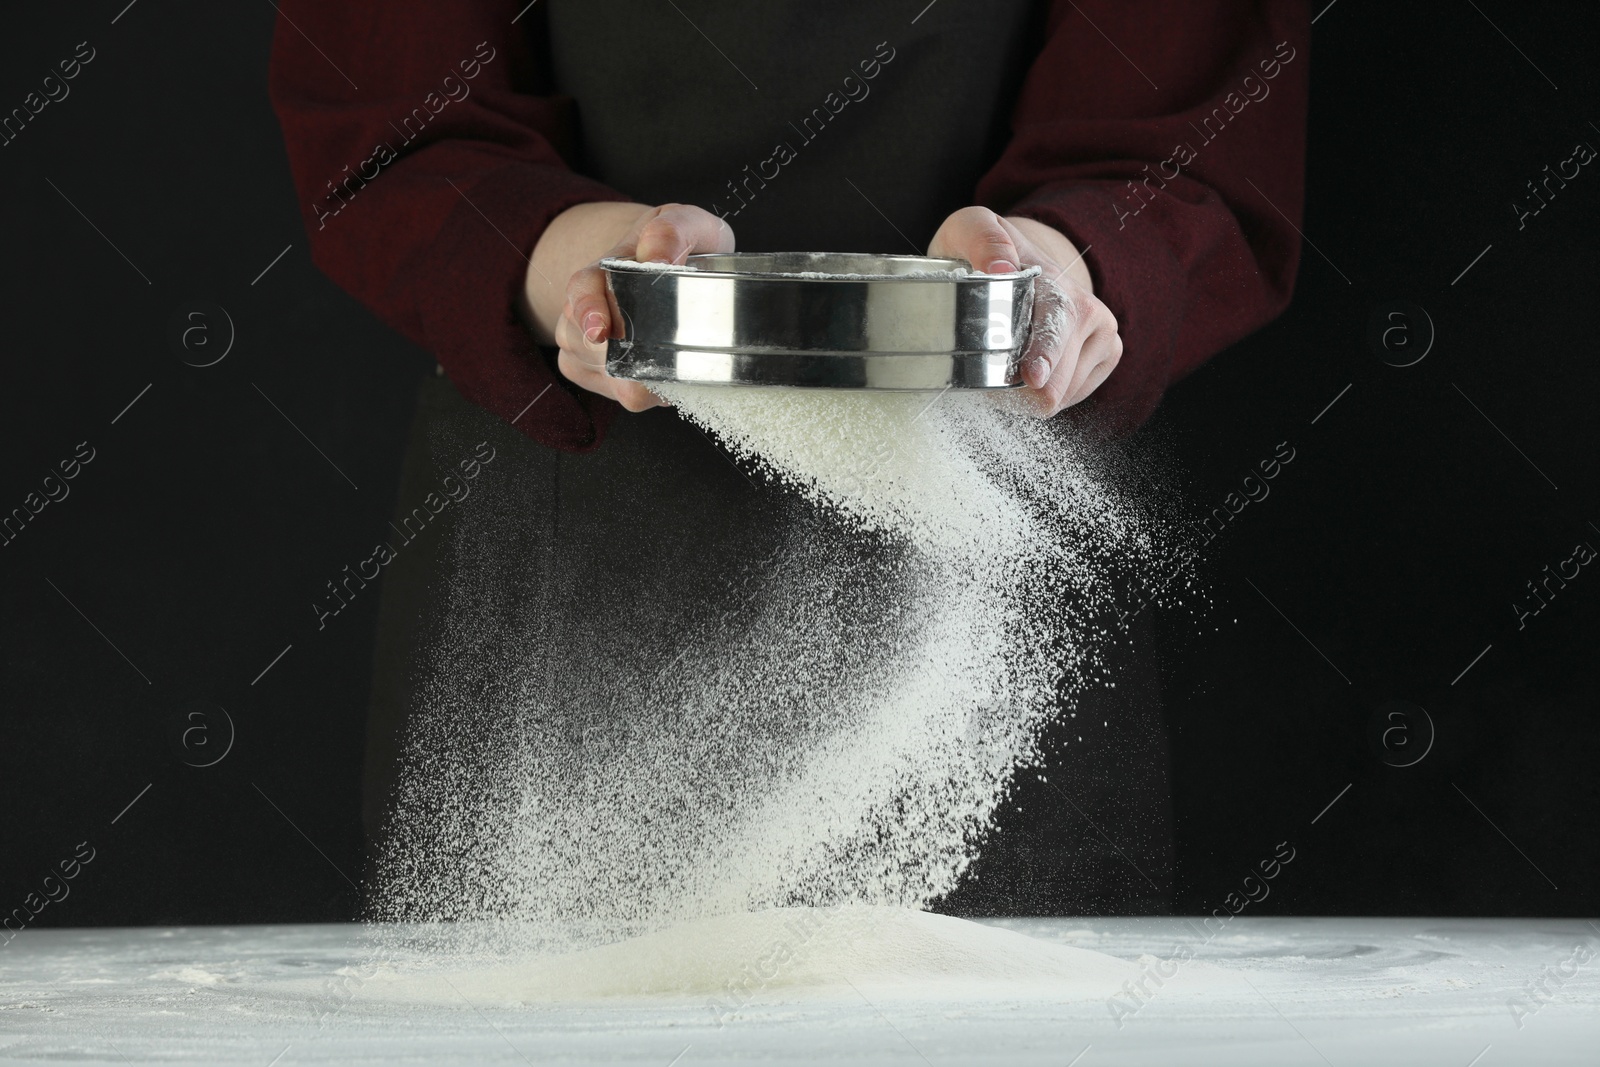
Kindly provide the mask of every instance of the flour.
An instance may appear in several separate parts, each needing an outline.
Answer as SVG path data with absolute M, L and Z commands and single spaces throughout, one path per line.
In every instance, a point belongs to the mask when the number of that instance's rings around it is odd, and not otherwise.
M 1046 351 L 1059 352 L 1076 324 L 1071 305 L 1067 301 L 1061 288 L 1052 281 L 1036 282 L 1035 291 L 1036 309 L 1034 331 L 1034 345 Z
M 953 390 L 944 394 L 676 385 L 659 387 L 680 413 L 705 428 L 740 459 L 807 503 L 778 553 L 738 576 L 734 601 L 672 607 L 677 646 L 650 654 L 572 623 L 547 669 L 534 651 L 554 640 L 537 605 L 523 607 L 505 581 L 528 559 L 525 525 L 463 530 L 421 723 L 410 742 L 410 775 L 378 870 L 379 918 L 424 920 L 499 919 L 498 934 L 525 939 L 513 956 L 583 949 L 690 923 L 775 909 L 878 905 L 877 917 L 925 907 L 953 889 L 979 849 L 1016 773 L 1037 762 L 1037 729 L 1100 679 L 1098 663 L 1120 578 L 1160 553 L 1159 529 L 1062 430 L 1014 411 L 1015 399 Z
M 1138 965 L 1092 950 L 1054 943 L 955 918 L 902 909 L 853 905 L 840 907 L 772 909 L 695 920 L 627 941 L 564 954 L 525 958 L 509 964 L 464 968 L 451 964 L 448 985 L 413 967 L 381 973 L 366 992 L 384 1000 L 445 1001 L 462 996 L 475 1003 L 537 1003 L 598 1001 L 641 997 L 697 997 L 714 1016 L 730 1015 L 754 1001 L 776 997 L 792 1002 L 809 996 L 852 995 L 851 984 L 872 989 L 874 999 L 937 994 L 970 1002 L 1018 995 L 1033 999 L 1102 999 L 1139 974 Z
M 774 276 L 814 280 L 878 280 L 892 278 L 899 279 L 950 280 L 987 277 L 984 273 L 960 267 L 945 269 L 933 269 L 902 272 L 885 271 L 876 273 L 800 271 L 780 273 Z
M 664 272 L 693 270 L 681 263 L 658 261 L 639 261 L 631 259 L 616 259 L 608 258 L 601 261 L 602 267 L 629 270 L 639 270 L 655 272 Z

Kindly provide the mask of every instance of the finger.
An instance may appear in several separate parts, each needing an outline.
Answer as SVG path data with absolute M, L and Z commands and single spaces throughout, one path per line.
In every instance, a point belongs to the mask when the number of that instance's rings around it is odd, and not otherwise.
M 664 403 L 661 399 L 637 382 L 613 377 L 606 371 L 607 342 L 590 343 L 569 316 L 564 316 L 557 325 L 556 338 L 559 346 L 558 367 L 567 378 L 586 390 L 614 399 L 629 411 L 639 412 Z
M 1063 358 L 1058 362 L 1052 375 L 1042 386 L 1035 390 L 1043 417 L 1050 417 L 1067 406 L 1067 396 L 1070 383 L 1077 369 L 1082 364 L 1081 353 L 1075 352 L 1068 358 Z
M 625 379 L 610 378 L 613 385 L 615 399 L 629 412 L 639 412 L 655 407 L 667 405 L 664 400 L 641 383 Z
M 936 257 L 966 259 L 976 270 L 988 273 L 1012 273 L 1019 269 L 1022 258 L 1012 234 L 996 212 L 976 206 L 961 209 L 949 216 L 941 226 L 929 248 L 929 254 Z
M 641 383 L 611 377 L 605 369 L 609 338 L 623 337 L 626 325 L 606 279 L 605 270 L 597 264 L 577 270 L 569 280 L 563 312 L 554 332 L 559 350 L 558 367 L 563 375 L 584 389 L 614 399 L 627 410 L 637 412 L 666 403 Z M 700 252 L 729 252 L 735 248 L 733 230 L 723 219 L 692 205 L 669 204 L 646 213 L 634 230 L 611 250 L 610 256 L 646 261 L 682 263 L 688 255 Z
M 613 379 L 591 366 L 579 354 L 567 349 L 561 349 L 558 354 L 557 367 L 564 377 L 585 390 L 614 399 Z
M 1123 351 L 1117 319 L 1102 302 L 1091 296 L 1085 296 L 1079 304 L 1084 316 L 1079 329 L 1083 337 L 1079 359 L 1064 389 L 1063 406 L 1070 406 L 1087 397 L 1110 374 Z
M 613 335 L 614 315 L 603 269 L 595 264 L 575 271 L 568 281 L 566 296 L 567 306 L 562 319 L 569 319 L 577 334 L 590 344 L 602 344 L 605 338 Z M 558 325 L 557 343 L 564 346 Z
M 558 347 L 586 367 L 603 373 L 607 352 L 607 341 L 603 338 L 592 342 L 581 326 L 581 321 L 569 303 L 555 330 L 555 340 Z
M 691 205 L 670 204 L 661 206 L 652 217 L 643 222 L 639 230 L 633 256 L 639 262 L 683 263 L 689 254 L 708 252 L 731 252 L 734 248 L 733 231 L 724 220 L 703 209 Z
M 637 412 L 661 405 L 662 400 L 638 382 L 614 378 L 595 368 L 580 354 L 563 348 L 558 355 L 558 368 L 562 374 L 575 384 L 587 390 L 613 399 L 631 412 Z
M 1098 331 L 1085 345 L 1071 380 L 1066 389 L 1063 407 L 1070 407 L 1088 398 L 1109 376 L 1119 363 L 1123 348 L 1123 344 L 1119 334 L 1114 331 Z
M 692 205 L 670 204 L 653 209 L 642 217 L 635 229 L 609 252 L 609 256 L 646 261 L 682 262 L 689 254 L 705 251 L 733 251 L 734 237 L 731 227 L 723 219 Z M 605 278 L 605 272 L 597 263 L 574 272 L 569 280 L 566 294 L 574 322 L 588 342 L 597 343 L 605 338 L 621 335 L 620 314 Z
M 1076 302 L 1068 298 L 1048 310 L 1043 324 L 1036 323 L 1036 335 L 1030 339 L 1030 357 L 1024 361 L 1023 376 L 1034 397 L 1039 416 L 1049 418 L 1067 406 L 1068 391 L 1084 361 L 1084 347 L 1091 334 L 1080 326 L 1082 312 Z
M 1083 342 L 1079 325 L 1084 316 L 1079 304 L 1059 286 L 1044 282 L 1036 291 L 1028 348 L 1019 366 L 1024 383 L 1035 390 L 1042 390 L 1063 365 L 1076 356 Z
M 1108 311 L 1104 311 L 1102 325 L 1092 328 L 1073 357 L 1058 363 L 1049 381 L 1035 391 L 1038 413 L 1043 417 L 1049 417 L 1088 398 L 1109 376 L 1118 364 L 1122 350 L 1122 341 L 1116 329 L 1115 320 Z

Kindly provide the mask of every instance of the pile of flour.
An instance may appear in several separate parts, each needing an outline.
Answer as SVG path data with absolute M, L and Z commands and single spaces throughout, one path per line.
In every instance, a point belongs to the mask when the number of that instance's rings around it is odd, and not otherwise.
M 430 967 L 379 967 L 363 993 L 383 1000 L 487 1004 L 609 1001 L 615 998 L 659 997 L 696 998 L 710 1015 L 694 1015 L 693 1022 L 723 1022 L 755 1002 L 791 1003 L 819 996 L 858 997 L 857 990 L 870 989 L 873 1002 L 906 997 L 925 1000 L 933 993 L 958 1002 L 1006 999 L 1046 1000 L 1103 999 L 1140 975 L 1139 966 L 1098 951 L 1041 940 L 1003 929 L 945 916 L 897 908 L 845 905 L 839 907 L 772 909 L 699 919 L 625 941 L 579 950 L 474 967 L 433 960 Z
M 778 908 L 871 905 L 918 909 L 952 890 L 974 856 L 1016 772 L 1034 762 L 1037 729 L 1098 677 L 1097 651 L 1115 637 L 1119 583 L 1161 553 L 1160 526 L 1062 431 L 1023 412 L 1006 396 L 673 385 L 659 391 L 744 463 L 801 497 L 812 522 L 742 584 L 751 592 L 737 619 L 685 625 L 675 655 L 631 663 L 626 645 L 562 650 L 622 679 L 595 709 L 592 687 L 539 676 L 513 654 L 541 640 L 537 610 L 515 642 L 488 628 L 507 561 L 463 549 L 438 659 L 458 666 L 437 673 L 426 694 L 434 713 L 411 741 L 410 776 L 378 874 L 379 918 L 414 920 L 505 919 L 548 951 L 579 949 L 699 920 Z

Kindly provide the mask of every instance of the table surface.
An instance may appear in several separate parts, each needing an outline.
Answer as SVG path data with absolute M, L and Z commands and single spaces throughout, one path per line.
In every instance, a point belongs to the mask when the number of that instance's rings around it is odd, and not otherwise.
M 688 1067 L 698 1063 L 1021 1064 L 1092 1067 L 1102 1064 L 1432 1064 L 1480 1067 L 1525 1063 L 1600 1063 L 1600 925 L 1584 920 L 1236 918 L 1215 933 L 1182 917 L 1151 919 L 1007 919 L 988 923 L 1051 944 L 1093 950 L 1167 977 L 1137 999 L 1119 989 L 1021 991 L 1015 984 L 878 988 L 868 976 L 843 989 L 760 989 L 724 1016 L 706 1010 L 706 997 L 647 995 L 577 1003 L 496 1003 L 476 993 L 407 1000 L 362 977 L 379 935 L 367 927 L 327 925 L 24 931 L 0 949 L 0 1064 L 215 1063 L 281 1067 L 307 1063 L 620 1063 Z

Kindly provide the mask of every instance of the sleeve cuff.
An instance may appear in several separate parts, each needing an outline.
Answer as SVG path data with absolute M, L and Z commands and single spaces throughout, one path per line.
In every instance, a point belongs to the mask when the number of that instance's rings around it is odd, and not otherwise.
M 630 199 L 609 187 L 558 166 L 516 162 L 495 169 L 468 186 L 459 183 L 460 202 L 421 253 L 428 262 L 404 271 L 416 280 L 413 299 L 425 347 L 433 353 L 464 397 L 498 416 L 534 440 L 565 451 L 588 451 L 597 447 L 619 406 L 613 401 L 574 386 L 557 372 L 518 316 L 518 309 L 529 257 L 539 237 L 558 214 L 580 203 Z
M 1116 316 L 1125 351 L 1117 367 L 1091 399 L 1093 419 L 1114 433 L 1130 433 L 1150 416 L 1170 383 L 1177 337 L 1188 281 L 1186 272 L 1156 226 L 1137 223 L 1130 224 L 1115 181 L 1078 181 L 1041 186 L 1004 213 L 1030 218 L 1058 230 L 1079 248 L 1089 269 L 1097 295 Z

